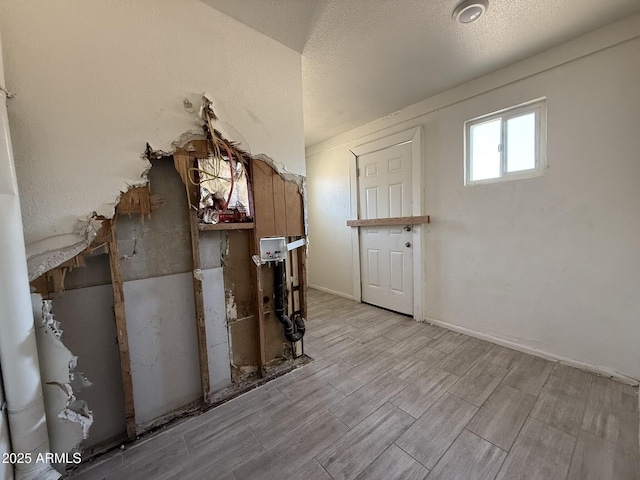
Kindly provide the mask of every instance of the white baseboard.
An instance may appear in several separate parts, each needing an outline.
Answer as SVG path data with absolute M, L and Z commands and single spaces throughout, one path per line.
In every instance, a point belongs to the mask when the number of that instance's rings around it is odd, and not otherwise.
M 308 288 L 312 288 L 323 292 L 342 297 L 350 300 L 354 300 L 354 296 L 346 294 L 342 292 L 336 291 L 323 287 L 311 284 L 308 284 Z
M 609 377 L 618 381 L 635 386 L 640 383 L 638 379 L 635 379 L 603 367 L 589 364 L 551 353 L 488 334 L 479 332 L 463 327 L 426 317 L 425 321 L 432 324 L 473 337 L 510 348 L 525 353 L 540 357 L 552 361 L 557 362 L 602 376 Z

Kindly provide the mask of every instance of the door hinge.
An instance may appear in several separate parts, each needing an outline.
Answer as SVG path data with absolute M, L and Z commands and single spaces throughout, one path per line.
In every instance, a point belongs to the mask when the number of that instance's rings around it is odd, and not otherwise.
M 360 175 L 360 168 L 357 167 L 356 170 L 356 177 L 359 177 Z

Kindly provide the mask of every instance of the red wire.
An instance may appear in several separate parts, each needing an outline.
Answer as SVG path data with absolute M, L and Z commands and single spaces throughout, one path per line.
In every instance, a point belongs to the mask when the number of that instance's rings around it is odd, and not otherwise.
M 233 191 L 234 185 L 234 179 L 233 156 L 231 152 L 231 151 L 226 143 L 227 142 L 223 142 L 223 145 L 228 154 L 230 170 L 231 178 L 231 183 L 229 195 L 226 202 L 224 209 L 225 210 L 227 210 L 230 202 Z

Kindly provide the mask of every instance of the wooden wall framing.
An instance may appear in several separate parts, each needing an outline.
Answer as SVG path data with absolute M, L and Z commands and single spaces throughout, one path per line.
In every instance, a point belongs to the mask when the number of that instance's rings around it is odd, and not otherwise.
M 114 301 L 114 310 L 120 359 L 125 408 L 127 435 L 128 439 L 133 439 L 137 434 L 134 400 L 134 396 L 129 347 L 124 300 L 123 282 L 120 270 L 120 263 L 118 249 L 115 221 L 106 219 L 108 231 L 108 245 Z
M 273 269 L 268 265 L 257 265 L 250 259 L 259 253 L 259 241 L 261 237 L 282 236 L 289 242 L 305 237 L 304 198 L 299 184 L 284 178 L 267 162 L 253 158 L 248 166 L 248 177 L 253 194 L 253 225 L 242 224 L 235 230 L 231 224 L 226 224 L 221 234 L 228 241 L 227 263 L 224 267 L 225 289 L 244 304 L 238 306 L 238 313 L 243 321 L 229 324 L 234 357 L 231 362 L 250 367 L 245 371 L 256 371 L 261 376 L 267 375 L 270 364 L 279 361 L 284 355 L 286 341 L 280 323 L 275 316 L 273 296 Z M 145 186 L 132 189 L 122 195 L 120 204 L 113 219 L 103 219 L 103 227 L 90 249 L 100 246 L 108 252 L 125 408 L 127 437 L 133 440 L 140 432 L 136 423 L 136 416 L 123 283 L 116 230 L 117 213 L 149 215 L 161 199 L 150 196 L 149 187 Z M 190 184 L 185 174 L 187 168 L 195 165 L 196 159 L 208 156 L 207 141 L 192 141 L 188 149 L 179 149 L 174 156 L 174 163 L 186 186 L 185 190 L 189 200 L 189 222 L 193 268 L 194 301 L 196 313 L 196 325 L 203 400 L 207 402 L 211 393 L 203 294 L 201 275 L 200 230 L 205 230 L 198 222 L 198 188 Z M 288 282 L 292 306 L 306 319 L 306 246 L 289 255 L 289 274 L 293 281 Z M 83 253 L 31 283 L 44 295 L 64 289 L 64 279 L 67 269 L 83 266 Z

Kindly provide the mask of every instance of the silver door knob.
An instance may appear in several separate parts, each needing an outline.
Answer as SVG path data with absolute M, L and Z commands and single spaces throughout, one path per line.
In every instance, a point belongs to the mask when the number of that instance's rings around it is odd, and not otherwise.
M 405 245 L 407 247 L 411 247 L 411 243 L 410 242 L 406 242 Z
M 412 228 L 411 225 L 406 225 L 404 228 L 404 230 L 408 232 L 411 231 Z

